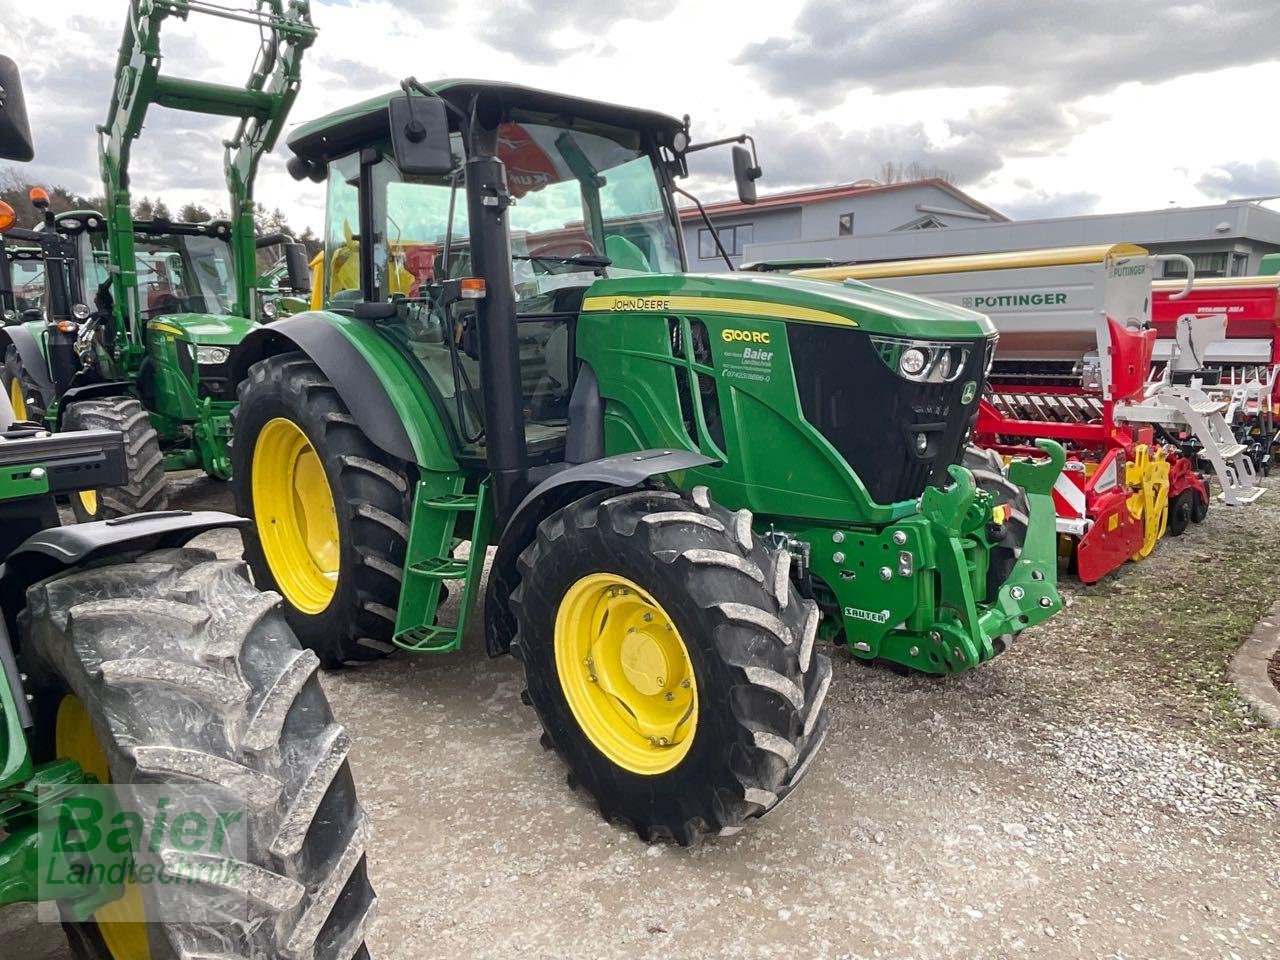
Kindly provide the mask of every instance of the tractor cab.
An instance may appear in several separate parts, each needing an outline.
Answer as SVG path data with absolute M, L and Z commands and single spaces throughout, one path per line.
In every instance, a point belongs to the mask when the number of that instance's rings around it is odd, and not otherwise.
M 445 81 L 434 88 L 459 112 L 483 93 L 501 114 L 491 135 L 492 155 L 504 165 L 510 203 L 506 211 L 519 364 L 520 408 L 529 462 L 534 466 L 563 459 L 574 373 L 575 326 L 587 292 L 599 279 L 682 272 L 684 261 L 678 219 L 668 188 L 671 140 L 684 129 L 675 118 L 505 85 Z M 327 216 L 322 283 L 313 285 L 313 306 L 349 313 L 364 301 L 392 302 L 395 310 L 376 323 L 410 358 L 447 416 L 459 457 L 484 460 L 486 453 L 478 311 L 485 285 L 467 283 L 481 274 L 475 262 L 467 204 L 466 144 L 455 120 L 448 138 L 452 169 L 432 174 L 406 173 L 397 165 L 389 131 L 370 139 L 367 126 L 381 120 L 385 131 L 389 101 L 406 97 L 397 92 L 301 127 L 289 145 L 327 180 Z M 367 290 L 361 286 L 360 264 L 366 236 L 372 274 Z M 365 173 L 369 210 L 360 210 L 362 169 Z M 457 295 L 440 295 L 449 285 L 458 287 Z M 346 143 L 363 148 L 341 152 Z

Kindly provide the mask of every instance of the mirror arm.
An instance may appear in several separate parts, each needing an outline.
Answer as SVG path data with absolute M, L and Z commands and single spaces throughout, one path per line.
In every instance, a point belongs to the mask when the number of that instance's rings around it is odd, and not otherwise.
M 709 231 L 715 242 L 718 251 L 730 271 L 736 271 L 737 267 L 733 264 L 722 243 L 717 230 L 712 223 L 702 203 L 697 197 L 673 183 L 672 188 L 673 192 L 685 197 L 693 202 L 698 210 L 703 222 Z
M 467 114 L 438 93 L 419 81 L 414 76 L 409 76 L 401 81 L 400 85 L 405 94 L 406 99 L 410 104 L 409 110 L 412 114 L 412 99 L 409 95 L 411 90 L 417 92 L 422 95 L 440 100 L 450 112 L 464 124 L 469 121 Z

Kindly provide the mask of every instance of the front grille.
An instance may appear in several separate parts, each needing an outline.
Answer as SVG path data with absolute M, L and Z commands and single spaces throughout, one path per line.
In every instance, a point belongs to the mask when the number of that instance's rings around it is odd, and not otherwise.
M 947 467 L 960 461 L 965 437 L 976 418 L 988 344 L 974 344 L 960 373 L 951 382 L 925 383 L 910 381 L 888 367 L 866 333 L 859 330 L 797 323 L 788 325 L 788 339 L 803 415 L 844 457 L 877 503 L 886 504 L 917 498 L 928 484 L 948 484 Z M 919 436 L 926 438 L 923 450 L 918 447 Z
M 198 395 L 201 400 L 206 398 L 218 401 L 236 399 L 236 384 L 231 381 L 230 363 L 221 364 L 199 364 L 198 369 Z

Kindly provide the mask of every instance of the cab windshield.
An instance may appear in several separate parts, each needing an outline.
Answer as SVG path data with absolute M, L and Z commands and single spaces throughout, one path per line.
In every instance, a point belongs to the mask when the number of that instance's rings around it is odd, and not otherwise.
M 13 287 L 14 310 L 20 315 L 34 311 L 43 311 L 45 307 L 47 284 L 44 265 L 37 252 L 33 258 L 22 256 L 12 258 L 10 265 Z
M 135 237 L 135 261 L 137 269 L 138 319 L 144 322 L 158 316 L 182 313 L 232 315 L 236 296 L 231 248 L 226 241 L 209 236 L 197 235 L 137 233 Z M 78 237 L 78 258 L 82 274 L 82 287 L 87 297 L 92 297 L 109 275 L 105 232 L 84 233 Z
M 564 118 L 516 112 L 499 128 L 497 156 L 504 163 L 513 203 L 508 214 L 525 403 L 525 427 L 532 454 L 564 434 L 572 368 L 570 327 L 588 287 L 599 278 L 681 271 L 677 221 L 661 185 L 656 153 L 642 131 Z M 397 321 L 383 326 L 418 363 L 423 375 L 440 393 L 464 445 L 482 443 L 479 363 L 470 337 L 474 331 L 474 302 L 454 304 L 445 315 L 434 306 L 412 307 L 432 283 L 472 275 L 461 137 L 454 135 L 454 174 L 435 178 L 403 178 L 389 155 L 373 167 L 374 221 L 381 228 L 374 247 L 374 283 L 380 299 L 406 298 Z M 360 300 L 357 179 L 358 157 L 335 160 L 329 171 L 324 299 L 332 307 Z
M 139 316 L 144 321 L 160 315 L 180 313 L 232 314 L 235 302 L 235 289 L 230 247 L 225 241 L 206 236 L 167 235 L 159 236 L 144 235 L 135 238 Z

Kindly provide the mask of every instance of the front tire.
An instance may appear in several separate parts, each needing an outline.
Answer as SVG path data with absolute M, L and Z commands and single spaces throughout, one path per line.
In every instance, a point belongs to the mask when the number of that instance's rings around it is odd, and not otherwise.
M 6 345 L 2 367 L 0 367 L 0 387 L 8 398 L 14 415 L 15 420 L 42 423 L 44 418 L 44 409 L 40 393 L 23 364 L 17 347 L 11 343 Z
M 510 598 L 518 629 L 510 651 L 523 663 L 529 696 L 545 731 L 545 739 L 567 762 L 572 780 L 594 795 L 605 818 L 627 820 L 644 840 L 669 839 L 691 845 L 707 834 L 729 834 L 774 808 L 802 780 L 827 730 L 825 699 L 832 672 L 828 658 L 812 651 L 820 615 L 814 602 L 800 599 L 789 580 L 790 554 L 768 551 L 752 533 L 750 512 L 732 513 L 711 503 L 702 487 L 691 496 L 652 490 L 598 492 L 569 505 L 542 521 L 535 540 L 519 558 L 520 582 Z
M 363 940 L 376 899 L 366 877 L 365 855 L 370 823 L 358 804 L 347 756 L 349 737 L 334 720 L 316 673 L 317 658 L 298 647 L 278 609 L 278 597 L 252 588 L 243 562 L 218 560 L 205 550 L 175 549 L 66 572 L 29 588 L 26 608 L 19 616 L 26 669 L 32 677 L 42 758 L 65 757 L 147 806 L 133 785 L 161 786 L 204 798 L 221 810 L 251 808 L 244 849 L 225 853 L 245 887 L 219 879 L 129 886 L 124 898 L 104 907 L 89 922 L 64 924 L 77 960 L 172 960 L 189 956 L 294 957 L 334 960 L 368 956 Z M 150 846 L 134 858 L 155 868 L 178 853 L 172 846 Z
M 238 512 L 254 522 L 245 537 L 246 556 L 258 584 L 283 594 L 286 616 L 302 644 L 316 652 L 327 669 L 372 660 L 389 654 L 404 567 L 413 485 L 409 465 L 386 454 L 366 438 L 325 374 L 300 351 L 272 356 L 253 365 L 239 389 L 239 403 L 233 412 L 232 483 Z
M 123 433 L 129 482 L 123 486 L 76 492 L 68 497 L 77 522 L 110 519 L 142 512 L 167 509 L 168 496 L 163 457 L 158 436 L 145 408 L 138 400 L 128 397 L 116 397 L 105 399 L 74 402 L 67 407 L 62 419 L 62 430 L 105 429 Z

